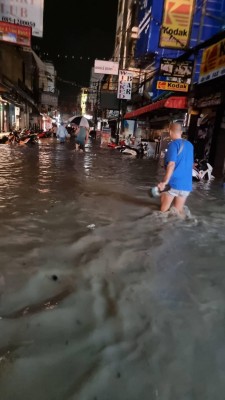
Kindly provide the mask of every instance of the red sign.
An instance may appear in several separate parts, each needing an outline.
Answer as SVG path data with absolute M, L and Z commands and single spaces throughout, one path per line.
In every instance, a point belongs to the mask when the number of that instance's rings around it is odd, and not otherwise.
M 158 81 L 157 84 L 157 89 L 161 90 L 165 90 L 166 89 L 167 83 L 166 81 Z
M 0 41 L 22 46 L 31 47 L 31 41 L 32 29 L 29 27 L 22 26 L 14 24 L 4 22 L 0 21 Z

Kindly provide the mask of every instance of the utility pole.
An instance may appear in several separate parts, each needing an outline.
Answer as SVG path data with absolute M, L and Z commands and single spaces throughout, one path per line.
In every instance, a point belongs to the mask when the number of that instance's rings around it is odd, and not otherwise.
M 99 96 L 99 91 L 100 81 L 98 81 L 97 86 L 96 100 L 95 107 L 95 112 L 94 125 L 95 131 L 97 130 L 97 126 L 98 114 Z
M 125 33 L 126 27 L 126 21 L 125 17 L 127 16 L 127 11 L 126 13 L 125 7 L 127 0 L 122 0 L 122 15 L 121 34 L 120 42 L 119 57 L 119 70 L 124 68 L 125 58 L 125 50 L 126 42 L 125 44 L 126 36 L 126 31 Z M 121 107 L 122 103 L 121 99 L 119 99 L 118 104 L 118 117 L 117 121 L 116 140 L 117 145 L 119 142 L 119 138 L 121 122 Z M 118 84 L 119 86 L 119 81 Z
M 121 111 L 122 101 L 120 98 L 118 103 L 119 105 L 118 109 L 119 107 L 119 113 L 117 121 L 117 125 L 116 138 L 116 143 L 118 146 L 119 142 L 119 136 L 121 124 Z

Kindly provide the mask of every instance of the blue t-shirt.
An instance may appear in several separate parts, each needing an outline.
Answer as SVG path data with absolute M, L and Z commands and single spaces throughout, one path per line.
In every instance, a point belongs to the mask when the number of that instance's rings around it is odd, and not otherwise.
M 193 145 L 188 141 L 181 139 L 177 139 L 169 144 L 168 150 L 166 154 L 166 165 L 170 162 L 175 162 L 175 168 L 171 178 L 168 184 L 174 189 L 186 191 L 192 191 L 192 171 L 194 160 L 194 156 Z

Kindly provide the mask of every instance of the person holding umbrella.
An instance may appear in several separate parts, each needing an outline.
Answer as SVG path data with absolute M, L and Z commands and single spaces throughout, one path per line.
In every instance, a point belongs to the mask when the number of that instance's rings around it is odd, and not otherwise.
M 77 131 L 76 132 L 77 137 L 76 138 L 75 143 L 76 148 L 74 149 L 84 152 L 85 148 L 85 144 L 88 143 L 89 135 L 89 124 L 87 120 L 83 117 L 82 117 L 80 121 L 79 127 Z
M 69 135 L 65 127 L 64 128 L 64 124 L 62 121 L 61 124 L 58 129 L 57 132 L 57 134 L 56 135 L 59 140 L 60 143 L 65 143 L 66 138 L 70 136 Z

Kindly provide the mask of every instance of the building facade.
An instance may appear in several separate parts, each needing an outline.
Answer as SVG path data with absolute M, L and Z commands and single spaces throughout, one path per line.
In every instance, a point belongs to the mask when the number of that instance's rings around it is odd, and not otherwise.
M 209 0 L 178 0 L 174 2 L 167 0 L 143 0 L 138 2 L 139 6 L 138 17 L 138 37 L 135 56 L 137 64 L 145 72 L 139 83 L 139 95 L 146 93 L 147 95 L 139 106 L 133 101 L 131 107 L 125 115 L 126 119 L 135 119 L 140 128 L 141 134 L 146 133 L 150 136 L 158 135 L 168 131 L 168 126 L 171 121 L 178 120 L 186 124 L 188 109 L 188 99 L 192 89 L 199 79 L 202 50 L 200 49 L 194 53 L 189 50 L 199 46 L 221 30 L 224 25 L 225 7 L 225 0 L 220 0 L 216 2 Z M 186 54 L 185 60 L 186 64 L 178 61 Z
M 210 41 L 206 42 L 204 45 L 200 67 L 199 81 L 195 86 L 189 100 L 190 123 L 189 130 L 189 139 L 194 143 L 195 151 L 195 157 L 199 159 L 205 159 L 214 167 L 213 174 L 219 178 L 225 178 L 225 31 L 222 31 L 221 33 L 212 37 Z
M 52 119 L 57 111 L 58 103 L 58 92 L 56 88 L 56 73 L 52 63 L 44 63 L 31 48 L 25 50 L 20 46 L 1 42 L 0 45 L 0 132 L 8 132 L 15 129 L 23 129 L 27 128 L 38 129 L 43 128 L 41 114 L 48 114 Z
M 37 112 L 37 104 L 34 98 L 34 66 L 32 54 L 24 51 L 19 47 L 10 44 L 2 43 L 0 45 L 0 132 L 7 132 L 12 129 L 15 129 L 29 127 L 30 119 L 30 114 Z

